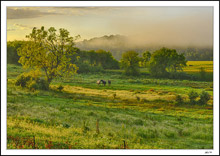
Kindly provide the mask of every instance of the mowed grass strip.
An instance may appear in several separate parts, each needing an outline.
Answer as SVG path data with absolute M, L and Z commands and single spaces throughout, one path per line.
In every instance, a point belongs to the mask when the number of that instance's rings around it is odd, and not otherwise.
M 143 91 L 136 91 L 118 90 L 114 90 L 106 89 L 102 90 L 96 89 L 92 89 L 80 87 L 65 85 L 63 91 L 67 92 L 68 93 L 78 93 L 87 95 L 92 96 L 90 95 L 96 96 L 112 98 L 118 98 L 123 100 L 127 99 L 128 100 L 138 100 L 138 98 L 140 98 L 139 100 L 143 99 L 150 100 L 162 99 L 165 100 L 173 100 L 175 99 L 175 95 L 172 95 L 173 93 L 170 95 L 166 94 L 167 95 L 161 95 L 163 94 L 162 90 L 161 92 L 148 91 L 149 90 Z M 51 85 L 51 89 L 52 87 L 54 89 L 58 87 L 58 85 Z

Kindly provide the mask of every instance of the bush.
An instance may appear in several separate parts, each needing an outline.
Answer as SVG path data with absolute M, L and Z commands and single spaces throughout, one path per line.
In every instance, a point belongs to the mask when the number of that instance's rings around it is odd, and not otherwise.
M 177 105 L 182 105 L 184 103 L 183 99 L 180 95 L 176 95 L 176 101 Z
M 24 73 L 18 76 L 16 80 L 15 85 L 20 86 L 23 88 L 25 87 L 31 90 L 37 90 L 35 89 L 44 90 L 48 90 L 49 88 L 49 84 L 45 79 L 40 77 L 41 75 L 40 71 L 36 70 L 35 71 L 31 71 L 27 73 Z
M 31 90 L 37 90 L 38 88 L 38 86 L 35 80 L 32 80 L 31 82 L 30 80 L 26 87 L 30 89 Z
M 59 85 L 57 89 L 61 92 L 64 87 L 61 85 Z
M 37 84 L 38 88 L 36 89 L 45 90 L 49 90 L 49 85 L 48 81 L 43 78 L 38 78 L 37 80 Z
M 16 86 L 21 86 L 22 88 L 26 87 L 27 83 L 31 80 L 31 76 L 30 75 L 22 74 L 18 76 L 15 83 Z
M 102 66 L 100 65 L 92 65 L 87 61 L 83 61 L 85 62 L 76 63 L 79 68 L 80 69 L 76 72 L 81 73 L 90 73 L 99 72 L 103 72 L 104 70 Z
M 204 91 L 200 94 L 200 98 L 199 103 L 201 105 L 206 105 L 209 100 L 210 100 L 210 96 L 209 93 L 208 93 Z
M 190 104 L 196 104 L 196 98 L 199 96 L 197 92 L 191 91 L 190 91 L 188 95 L 190 100 Z

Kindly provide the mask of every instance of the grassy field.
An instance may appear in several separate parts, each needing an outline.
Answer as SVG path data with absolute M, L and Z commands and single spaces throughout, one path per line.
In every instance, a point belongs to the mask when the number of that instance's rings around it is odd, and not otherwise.
M 213 61 L 188 61 L 187 64 L 187 68 L 186 66 L 183 70 L 186 72 L 190 72 L 188 73 L 193 72 L 199 72 L 202 66 L 206 72 L 211 73 L 213 72 Z
M 141 76 L 138 78 L 123 76 L 120 71 L 112 73 L 82 74 L 75 75 L 74 77 L 54 80 L 50 86 L 50 91 L 30 91 L 14 85 L 16 77 L 24 71 L 20 66 L 8 65 L 7 70 L 7 148 L 10 149 L 24 148 L 51 149 L 149 149 L 213 149 L 213 82 L 181 80 L 155 79 L 149 77 Z M 202 106 L 188 104 L 188 93 L 192 90 L 200 93 L 204 90 L 208 92 L 211 96 L 208 105 Z M 187 71 L 199 72 L 198 69 L 204 65 L 208 72 L 211 72 L 211 62 L 188 62 L 193 65 L 183 69 Z M 95 83 L 98 79 L 111 80 L 112 82 L 111 86 L 99 86 Z M 186 103 L 185 105 L 178 106 L 175 101 L 175 95 L 181 95 L 184 99 Z M 61 92 L 57 88 L 60 84 L 64 87 Z

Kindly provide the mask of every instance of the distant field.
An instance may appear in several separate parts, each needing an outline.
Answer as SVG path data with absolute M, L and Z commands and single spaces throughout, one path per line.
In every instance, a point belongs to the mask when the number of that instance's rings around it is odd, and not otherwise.
M 189 73 L 196 73 L 200 72 L 201 68 L 202 67 L 203 67 L 205 71 L 211 73 L 209 72 L 213 72 L 213 61 L 187 61 L 187 66 L 183 68 L 183 71 Z M 144 72 L 149 71 L 145 68 L 141 68 L 141 71 Z
M 188 61 L 187 64 L 187 68 L 186 66 L 183 70 L 186 72 L 200 72 L 201 67 L 203 67 L 206 72 L 213 72 L 213 61 Z
M 33 92 L 14 85 L 17 76 L 25 70 L 21 66 L 11 65 L 7 65 L 7 149 L 14 149 L 96 149 L 194 149 L 213 149 L 213 82 L 182 80 L 156 79 L 143 76 L 136 78 L 122 75 L 121 71 L 117 71 L 109 73 L 83 74 L 78 74 L 72 77 L 63 79 L 57 79 L 52 82 L 49 91 L 42 91 L 38 90 Z M 207 105 L 203 106 L 186 104 L 189 100 L 188 93 L 192 90 L 200 94 L 202 91 L 206 91 L 212 96 Z M 192 70 L 196 69 L 202 66 L 206 67 L 211 66 L 208 62 L 192 62 L 193 66 L 186 67 Z M 175 101 L 175 95 L 181 95 L 186 103 L 185 105 L 178 106 Z M 104 86 L 96 84 L 97 79 L 112 80 L 112 84 Z M 65 88 L 61 92 L 57 89 L 60 84 Z

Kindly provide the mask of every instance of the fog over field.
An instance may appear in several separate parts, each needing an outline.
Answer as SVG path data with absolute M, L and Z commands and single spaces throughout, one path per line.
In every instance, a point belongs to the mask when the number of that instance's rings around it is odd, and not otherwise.
M 60 28 L 62 27 L 70 31 L 71 35 L 80 35 L 81 37 L 80 41 L 91 39 L 95 37 L 100 37 L 106 35 L 119 35 L 126 36 L 126 46 L 136 46 L 138 47 L 147 45 L 166 46 L 182 46 L 211 47 L 213 42 L 213 7 L 8 7 L 7 12 L 7 22 L 8 40 L 15 40 L 25 39 L 25 34 L 30 33 L 32 28 L 44 26 L 48 28 L 52 26 L 56 28 Z M 103 41 L 99 40 L 99 42 L 95 42 L 92 44 L 106 44 L 104 40 Z

